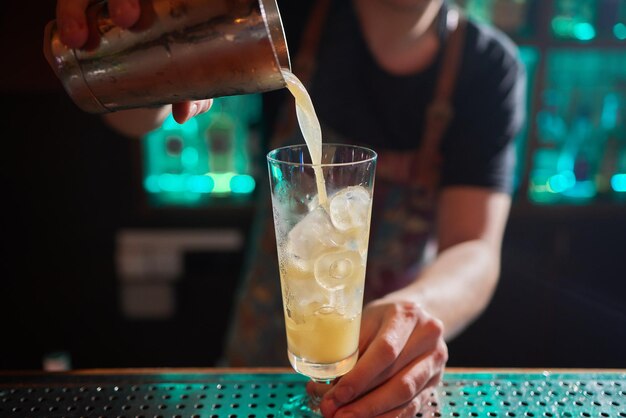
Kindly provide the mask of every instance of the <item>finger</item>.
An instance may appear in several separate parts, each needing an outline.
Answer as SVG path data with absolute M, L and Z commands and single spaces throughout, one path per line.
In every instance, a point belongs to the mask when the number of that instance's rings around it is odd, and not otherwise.
M 135 24 L 139 20 L 140 14 L 140 9 L 139 0 L 109 0 L 109 14 L 114 24 L 124 28 L 129 28 Z
M 385 413 L 379 416 L 378 418 L 411 418 L 415 417 L 418 412 L 422 411 L 422 407 L 427 403 L 429 395 L 422 392 L 416 397 L 406 404 Z
M 362 318 L 359 339 L 359 353 L 363 354 L 367 349 L 375 338 L 377 334 L 381 327 L 382 320 L 383 319 L 376 315 L 368 315 L 368 309 L 366 308 L 363 313 Z
M 411 335 L 419 318 L 418 308 L 408 303 L 393 305 L 391 311 L 382 322 L 380 329 L 373 341 L 366 349 L 362 357 L 357 363 L 352 371 L 342 377 L 334 388 L 327 394 L 326 398 L 332 397 L 334 402 L 339 405 L 346 403 L 366 392 L 368 387 L 397 360 Z M 387 375 L 392 374 L 393 368 L 387 371 Z
M 202 100 L 197 102 L 199 106 L 199 111 L 198 109 L 197 115 L 202 114 L 206 112 L 211 108 L 213 101 L 213 99 L 209 99 L 205 100 Z
M 424 359 L 428 358 L 433 365 L 434 369 L 433 373 L 437 370 L 443 370 L 444 366 L 447 361 L 447 347 L 443 339 L 443 327 L 439 321 L 433 318 L 428 318 L 419 324 L 411 335 L 400 355 L 394 364 L 381 373 L 366 386 L 365 391 L 366 392 L 386 381 L 400 370 L 410 363 L 415 361 L 420 358 Z
M 376 417 L 394 412 L 404 411 L 405 408 L 413 409 L 421 406 L 422 400 L 430 396 L 431 391 L 426 389 L 432 385 L 431 380 L 437 377 L 430 376 L 430 368 L 421 362 L 417 362 L 408 366 L 386 383 L 353 402 L 340 408 L 335 412 L 334 417 L 339 418 L 352 416 L 359 417 Z M 322 410 L 325 416 L 327 412 L 322 404 Z
M 83 46 L 87 40 L 88 35 L 85 11 L 89 0 L 59 0 L 56 9 L 56 22 L 61 42 L 71 48 L 79 48 Z
M 191 118 L 197 113 L 198 109 L 198 105 L 194 102 L 184 102 L 180 103 L 172 104 L 172 113 L 174 120 L 180 124 L 184 123 Z
M 418 399 L 414 399 L 408 403 L 388 412 L 381 415 L 377 418 L 405 418 L 414 417 L 420 409 L 421 405 L 420 401 Z

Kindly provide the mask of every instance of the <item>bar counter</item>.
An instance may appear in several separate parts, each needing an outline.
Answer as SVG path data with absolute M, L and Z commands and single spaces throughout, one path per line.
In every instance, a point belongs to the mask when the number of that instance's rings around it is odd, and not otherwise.
M 294 373 L 291 369 L 100 369 L 50 373 L 34 372 L 0 372 L 0 418 L 34 417 L 181 418 L 273 418 L 292 414 L 288 412 L 283 414 L 281 407 L 295 396 L 303 393 L 307 378 Z M 626 418 L 626 370 L 569 369 L 484 369 L 448 368 L 443 381 L 431 395 L 431 400 L 416 417 L 432 417 L 589 418 Z

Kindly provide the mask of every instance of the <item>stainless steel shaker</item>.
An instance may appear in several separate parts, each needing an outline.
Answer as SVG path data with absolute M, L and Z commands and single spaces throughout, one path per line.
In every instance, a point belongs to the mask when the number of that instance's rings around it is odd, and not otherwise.
M 132 108 L 145 107 L 224 96 L 268 91 L 286 87 L 280 68 L 290 69 L 289 53 L 276 0 L 141 0 L 141 18 L 131 29 L 123 29 L 113 24 L 108 14 L 107 4 L 103 1 L 92 4 L 87 10 L 89 37 L 83 49 L 70 49 L 60 42 L 55 20 L 46 25 L 44 39 L 44 54 L 70 96 L 79 107 L 88 112 L 101 113 Z

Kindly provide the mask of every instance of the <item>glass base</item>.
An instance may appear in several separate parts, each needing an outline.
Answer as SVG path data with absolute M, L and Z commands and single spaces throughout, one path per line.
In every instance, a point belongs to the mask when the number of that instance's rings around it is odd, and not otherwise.
M 317 418 L 322 416 L 319 406 L 321 399 L 313 398 L 306 394 L 303 394 L 292 397 L 287 403 L 283 405 L 280 411 L 280 416 L 290 418 L 288 417 L 299 418 Z
M 351 355 L 337 362 L 331 363 L 317 363 L 308 361 L 301 358 L 288 351 L 289 360 L 295 371 L 306 376 L 319 383 L 328 383 L 334 379 L 347 373 L 354 367 L 358 358 L 358 350 Z

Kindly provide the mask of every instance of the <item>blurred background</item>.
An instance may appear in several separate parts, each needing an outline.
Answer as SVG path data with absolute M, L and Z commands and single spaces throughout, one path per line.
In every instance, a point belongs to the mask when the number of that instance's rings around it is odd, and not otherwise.
M 181 127 L 170 119 L 141 141 L 130 141 L 105 128 L 98 117 L 84 114 L 71 103 L 41 54 L 43 27 L 54 15 L 55 1 L 46 0 L 27 7 L 17 2 L 5 2 L 0 10 L 0 48 L 5 52 L 0 69 L 3 200 L 0 305 L 0 369 L 172 366 L 212 366 L 218 360 L 233 297 L 241 270 L 260 177 L 265 176 L 262 110 L 272 99 L 256 95 L 218 99 L 212 110 Z M 482 317 L 450 345 L 450 366 L 563 367 L 626 367 L 626 0 L 456 0 L 473 19 L 499 27 L 518 44 L 529 75 L 527 124 L 516 141 L 518 158 L 514 202 L 504 241 L 501 282 L 492 303 Z

